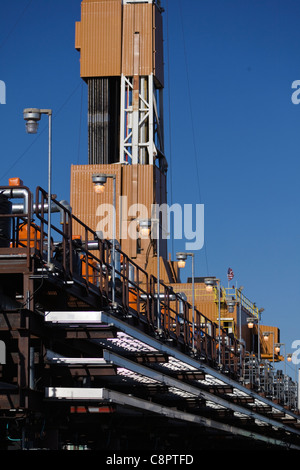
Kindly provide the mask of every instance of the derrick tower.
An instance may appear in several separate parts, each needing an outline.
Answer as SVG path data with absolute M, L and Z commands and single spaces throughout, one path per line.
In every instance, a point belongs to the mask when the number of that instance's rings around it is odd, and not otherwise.
M 113 201 L 113 180 L 108 180 L 106 190 L 102 193 L 95 193 L 92 179 L 95 174 L 115 174 L 116 238 L 122 249 L 139 264 L 151 271 L 156 272 L 157 237 L 141 237 L 139 230 L 139 219 L 153 219 L 153 204 L 160 205 L 167 202 L 166 178 L 167 162 L 164 152 L 163 97 L 164 82 L 162 9 L 159 0 L 83 0 L 81 6 L 81 21 L 76 23 L 75 46 L 80 53 L 80 75 L 87 85 L 88 91 L 88 165 L 72 165 L 71 174 L 71 204 L 75 214 L 102 236 L 106 234 L 108 238 L 112 238 L 112 223 L 106 224 L 105 204 L 111 205 Z M 159 253 L 162 264 L 162 277 L 167 281 L 174 281 L 167 256 L 167 247 L 166 238 L 159 229 Z

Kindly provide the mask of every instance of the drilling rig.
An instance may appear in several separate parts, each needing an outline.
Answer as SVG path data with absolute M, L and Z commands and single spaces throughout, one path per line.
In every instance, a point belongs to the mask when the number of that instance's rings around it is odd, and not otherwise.
M 164 88 L 163 31 L 163 9 L 160 0 L 82 0 L 81 19 L 75 26 L 75 48 L 80 52 L 80 76 L 87 86 L 88 104 L 88 162 L 83 165 L 72 165 L 70 203 L 58 200 L 50 192 L 38 186 L 33 194 L 19 178 L 10 178 L 9 185 L 0 187 L 0 450 L 7 450 L 129 450 L 190 451 L 239 448 L 300 449 L 299 417 L 296 384 L 288 376 L 273 372 L 269 359 L 281 361 L 279 353 L 274 356 L 274 347 L 263 345 L 261 338 L 264 332 L 273 337 L 273 346 L 280 341 L 279 328 L 260 325 L 261 310 L 244 296 L 241 289 L 224 289 L 216 277 L 195 277 L 195 272 L 184 284 L 179 277 L 186 256 L 194 257 L 194 253 L 179 253 L 175 261 L 168 253 L 168 227 L 162 207 L 167 206 L 167 178 L 168 164 L 164 146 L 163 92 Z M 43 110 L 26 109 L 28 124 L 33 127 Z M 51 213 L 60 213 L 58 225 L 51 218 Z

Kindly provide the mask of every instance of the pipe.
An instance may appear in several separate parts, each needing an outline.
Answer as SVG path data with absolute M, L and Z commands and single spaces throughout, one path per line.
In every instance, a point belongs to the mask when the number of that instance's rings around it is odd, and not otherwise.
M 25 188 L 13 187 L 12 188 L 1 191 L 1 194 L 6 196 L 8 199 L 17 198 L 23 198 L 24 200 L 24 204 L 22 205 L 23 209 L 23 213 L 28 214 L 29 206 L 29 189 Z

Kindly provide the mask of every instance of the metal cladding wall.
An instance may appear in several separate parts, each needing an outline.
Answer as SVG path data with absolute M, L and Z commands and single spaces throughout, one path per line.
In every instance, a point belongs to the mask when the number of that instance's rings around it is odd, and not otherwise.
M 72 213 L 94 231 L 98 231 L 99 227 L 99 223 L 103 218 L 102 212 L 105 208 L 104 204 L 113 205 L 113 180 L 108 178 L 103 194 L 95 194 L 94 187 L 92 180 L 92 175 L 96 173 L 116 174 L 116 190 L 119 195 L 121 191 L 121 165 L 71 165 L 71 199 Z M 84 238 L 84 230 L 79 224 L 73 230 L 73 235 L 80 235 Z M 109 231 L 108 238 L 112 239 L 112 221 L 108 227 Z M 116 224 L 116 233 L 118 238 L 119 230 L 119 221 L 117 217 Z M 119 201 L 117 197 L 116 202 L 116 207 L 117 215 L 119 212 Z M 103 207 L 99 211 L 99 206 Z
M 107 179 L 107 186 L 103 194 L 95 194 L 91 176 L 96 173 L 116 174 L 116 236 L 120 241 L 120 226 L 122 232 L 121 247 L 129 256 L 135 258 L 139 256 L 144 264 L 149 247 L 149 239 L 141 239 L 140 249 L 137 240 L 130 236 L 128 230 L 129 224 L 133 228 L 137 223 L 136 219 L 151 218 L 152 205 L 156 202 L 160 205 L 166 198 L 166 177 L 155 165 L 130 165 L 110 164 L 106 165 L 71 165 L 71 204 L 73 214 L 95 231 L 99 231 L 99 224 L 104 217 L 104 204 L 113 205 L 113 179 Z M 161 240 L 160 247 L 160 256 L 167 258 L 167 240 Z M 75 234 L 84 236 L 84 231 L 79 225 Z M 156 193 L 156 184 L 162 189 Z M 136 213 L 137 209 L 145 209 L 140 213 Z M 123 196 L 122 204 L 121 206 L 119 196 Z M 153 256 L 153 248 L 148 255 Z
M 138 3 L 122 5 L 122 0 L 82 0 L 81 21 L 76 23 L 75 36 L 75 48 L 81 52 L 80 65 L 80 76 L 85 79 L 93 77 L 114 77 L 122 75 L 134 76 L 134 35 L 139 34 L 139 76 L 155 75 L 157 85 L 163 87 L 164 78 L 163 55 L 163 31 L 161 11 L 157 5 L 150 3 Z
M 83 0 L 81 6 L 81 22 L 76 22 L 75 37 L 75 48 L 81 52 L 80 62 L 81 68 L 81 78 L 107 76 L 121 76 L 121 45 L 122 23 L 122 0 L 103 0 L 99 1 L 91 0 Z
M 215 296 L 214 292 L 207 292 L 204 283 L 195 283 L 195 308 L 199 310 L 202 314 L 212 321 L 217 321 L 218 317 L 218 305 L 215 300 Z M 171 284 L 171 286 L 175 292 L 183 292 L 186 294 L 188 302 L 192 305 L 192 283 L 181 283 Z
M 127 76 L 134 76 L 134 38 L 135 34 L 139 34 L 139 76 L 145 76 L 153 74 L 158 82 L 163 88 L 164 80 L 163 53 L 163 30 L 161 13 L 157 5 L 151 4 L 136 3 L 124 5 L 123 10 L 123 27 L 122 50 L 122 73 Z

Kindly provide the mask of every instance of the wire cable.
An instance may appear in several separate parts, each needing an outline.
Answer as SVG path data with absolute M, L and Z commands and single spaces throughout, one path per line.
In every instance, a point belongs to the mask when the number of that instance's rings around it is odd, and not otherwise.
M 2 41 L 0 44 L 0 49 L 2 48 L 9 38 L 15 29 L 20 20 L 33 1 L 34 0 L 30 0 L 23 10 L 22 11 L 17 19 L 15 23 L 12 27 L 7 35 Z
M 195 134 L 194 123 L 192 109 L 191 91 L 190 86 L 190 81 L 188 68 L 187 55 L 185 37 L 183 21 L 183 17 L 181 5 L 181 0 L 178 1 L 179 8 L 179 14 L 181 22 L 182 36 L 183 46 L 185 65 L 187 80 L 187 87 L 189 107 L 191 123 L 192 138 L 193 144 L 196 172 L 197 180 L 197 184 L 199 196 L 200 203 L 202 203 L 202 199 L 200 186 L 199 167 L 198 169 L 197 152 Z M 206 263 L 207 275 L 209 275 L 208 263 L 207 250 L 207 244 L 206 241 L 204 245 L 205 257 Z
M 173 189 L 172 156 L 172 133 L 171 110 L 171 95 L 170 72 L 170 63 L 169 40 L 169 5 L 168 0 L 166 0 L 166 9 L 167 15 L 166 13 L 167 44 L 167 54 L 168 88 L 168 106 L 169 128 L 169 156 L 168 158 L 170 163 L 169 167 L 170 177 L 170 198 L 171 206 L 173 203 Z M 174 237 L 171 237 L 171 247 L 172 257 L 174 260 Z
M 11 171 L 16 165 L 18 163 L 19 163 L 26 154 L 28 152 L 41 136 L 48 128 L 47 124 L 46 126 L 39 131 L 35 138 L 19 157 L 18 157 L 8 169 L 6 172 L 1 175 L 0 181 L 4 179 Z M 81 84 L 80 82 L 74 89 L 69 96 L 65 101 L 53 115 L 53 120 L 57 116 L 66 105 L 75 93 Z

